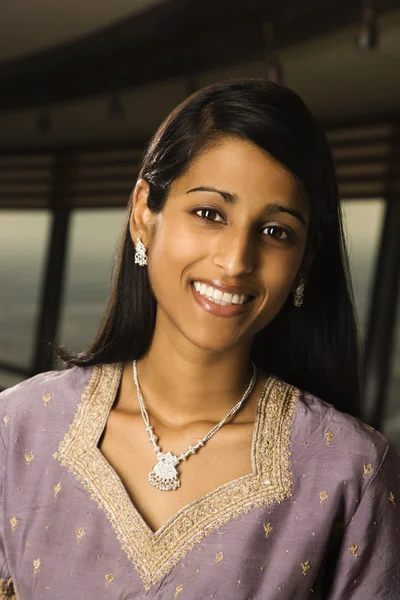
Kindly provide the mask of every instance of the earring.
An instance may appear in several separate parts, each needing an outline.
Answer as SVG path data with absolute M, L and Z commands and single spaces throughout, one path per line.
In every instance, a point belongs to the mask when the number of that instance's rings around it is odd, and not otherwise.
M 140 239 L 138 237 L 137 242 L 135 248 L 135 263 L 141 265 L 139 266 L 143 266 L 147 265 L 147 261 L 146 248 Z
M 294 306 L 299 307 L 301 307 L 303 303 L 304 288 L 305 288 L 304 280 L 302 277 L 294 295 L 294 299 L 293 300 Z

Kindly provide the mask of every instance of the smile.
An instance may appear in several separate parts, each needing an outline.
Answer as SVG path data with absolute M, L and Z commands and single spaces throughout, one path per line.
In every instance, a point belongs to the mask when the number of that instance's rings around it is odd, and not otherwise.
M 224 293 L 206 284 L 200 284 L 206 286 L 205 294 L 197 290 L 199 282 L 192 282 L 190 286 L 196 303 L 205 311 L 212 315 L 220 317 L 235 317 L 251 311 L 253 305 L 254 297 L 242 295 L 228 294 L 228 296 L 231 296 L 231 301 L 228 303 L 223 300 Z M 219 291 L 223 298 L 214 298 L 214 292 Z M 234 304 L 234 300 L 239 300 L 240 301 Z
M 214 303 L 222 306 L 233 305 L 241 305 L 247 302 L 250 298 L 250 296 L 246 295 L 233 294 L 227 293 L 201 282 L 194 281 L 192 284 L 194 288 L 198 293 Z

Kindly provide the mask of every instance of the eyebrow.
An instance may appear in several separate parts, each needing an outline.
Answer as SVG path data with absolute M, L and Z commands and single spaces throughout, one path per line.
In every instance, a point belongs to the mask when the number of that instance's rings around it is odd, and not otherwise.
M 270 215 L 281 213 L 287 213 L 294 217 L 299 221 L 306 227 L 307 227 L 306 221 L 302 213 L 297 210 L 285 206 L 277 203 L 269 203 L 266 207 L 265 214 Z M 199 186 L 199 187 L 191 189 L 186 192 L 187 194 L 195 192 L 210 192 L 219 194 L 227 204 L 234 205 L 240 200 L 237 195 L 233 193 L 218 189 L 213 187 L 205 186 Z

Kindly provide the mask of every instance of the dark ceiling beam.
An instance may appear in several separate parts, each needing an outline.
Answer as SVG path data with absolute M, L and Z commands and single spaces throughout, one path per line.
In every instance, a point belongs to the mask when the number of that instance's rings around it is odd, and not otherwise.
M 207 0 L 171 0 L 105 29 L 75 41 L 16 60 L 0 63 L 0 110 L 5 111 L 48 105 L 116 91 L 121 91 L 175 77 L 190 77 L 207 69 L 241 63 L 262 58 L 265 50 L 262 26 L 265 21 L 274 23 L 274 41 L 270 48 L 279 50 L 334 31 L 360 20 L 363 1 L 333 0 Z M 381 0 L 375 3 L 379 14 L 398 7 L 398 0 Z

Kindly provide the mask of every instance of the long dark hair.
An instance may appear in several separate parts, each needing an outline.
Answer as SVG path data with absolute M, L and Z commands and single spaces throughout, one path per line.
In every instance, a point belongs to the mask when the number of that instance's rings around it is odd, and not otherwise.
M 222 137 L 229 136 L 251 141 L 272 156 L 299 180 L 307 194 L 311 215 L 306 256 L 314 256 L 306 281 L 303 306 L 297 309 L 290 298 L 270 324 L 256 335 L 252 349 L 252 359 L 263 369 L 335 406 L 345 412 L 359 416 L 360 396 L 360 340 L 355 317 L 354 302 L 333 161 L 325 136 L 301 99 L 291 90 L 261 79 L 245 79 L 216 83 L 196 92 L 176 108 L 161 125 L 151 140 L 145 153 L 139 175 L 150 184 L 148 207 L 155 213 L 162 211 L 172 182 L 184 173 L 199 153 Z M 91 346 L 83 352 L 76 354 L 60 349 L 59 353 L 69 366 L 121 362 L 141 358 L 150 346 L 155 326 L 156 301 L 150 285 L 147 270 L 134 263 L 134 247 L 129 230 L 129 217 L 132 207 L 131 199 L 128 205 L 127 219 L 117 258 L 110 297 L 101 327 Z

